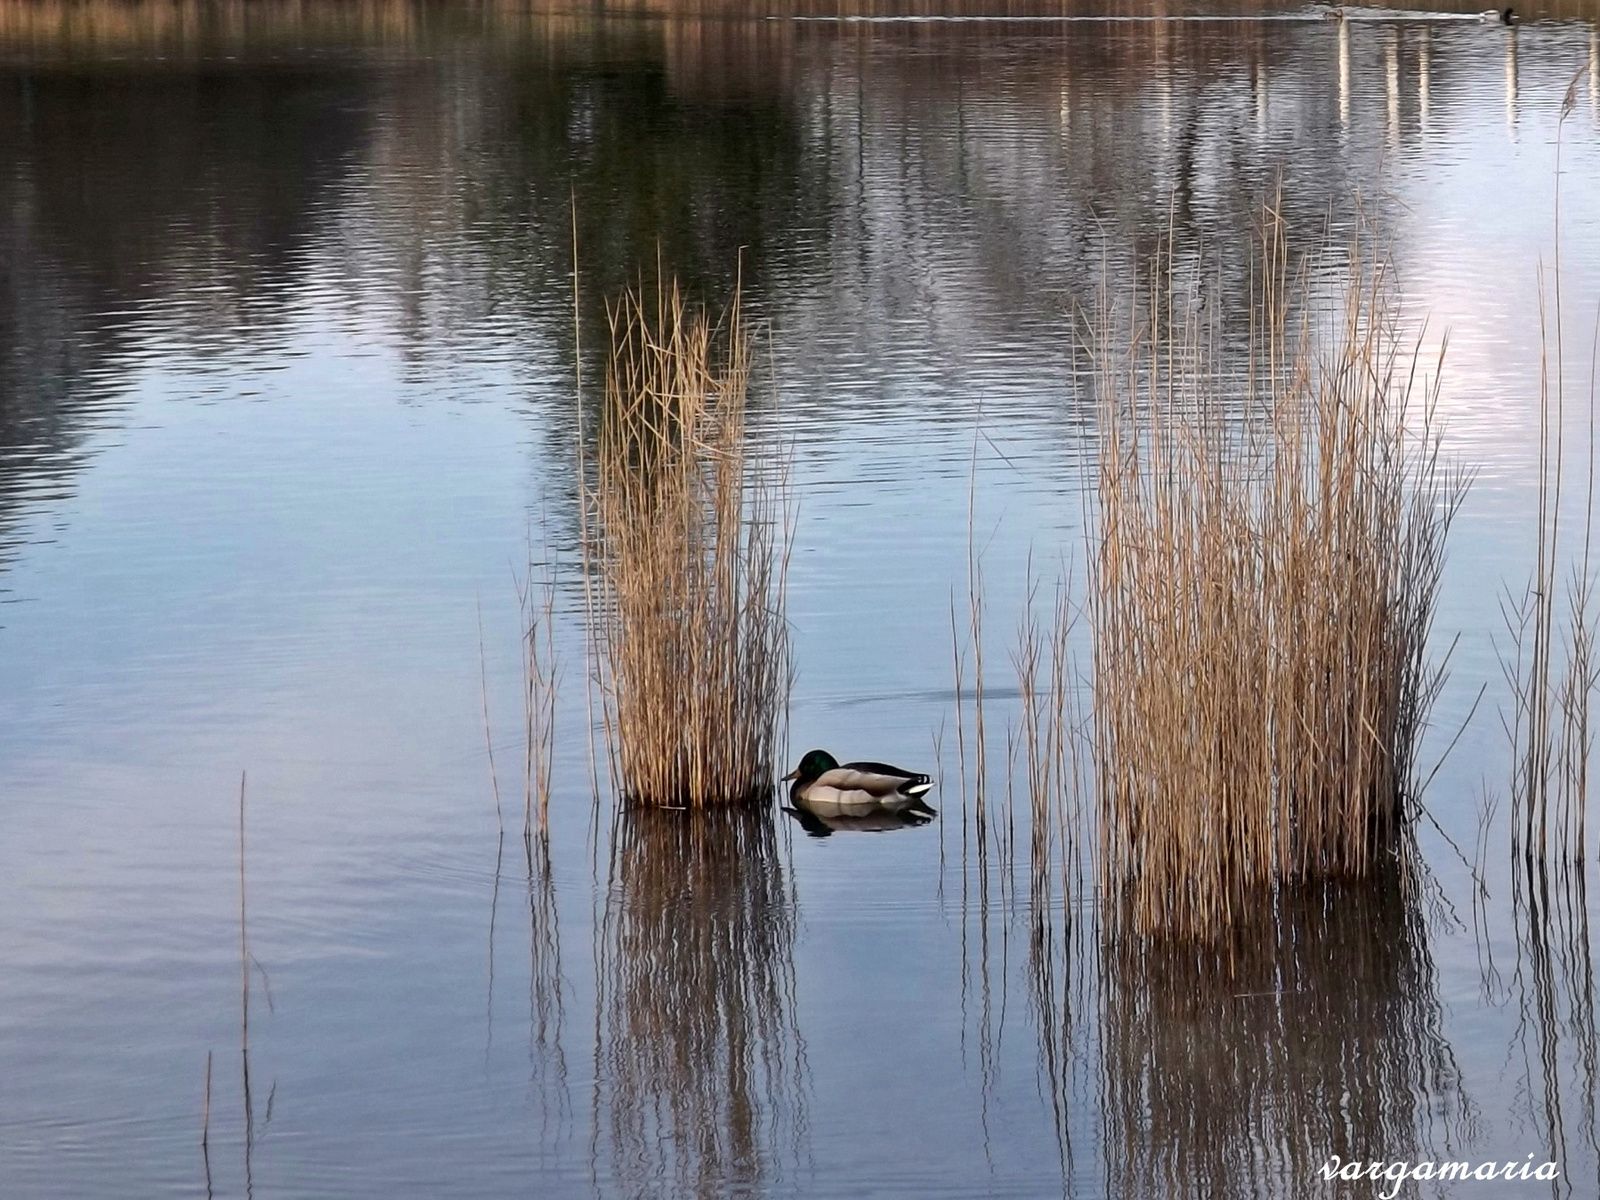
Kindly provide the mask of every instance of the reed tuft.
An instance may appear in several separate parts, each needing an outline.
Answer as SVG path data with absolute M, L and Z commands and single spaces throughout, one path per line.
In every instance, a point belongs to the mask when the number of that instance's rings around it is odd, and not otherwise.
M 780 464 L 751 456 L 745 444 L 745 412 L 750 373 L 750 336 L 737 299 L 716 326 L 684 300 L 675 284 L 658 286 L 652 304 L 632 290 L 608 308 L 611 342 L 602 413 L 584 483 L 585 544 L 598 586 L 590 591 L 590 619 L 613 782 L 623 797 L 640 805 L 696 808 L 738 802 L 769 792 L 791 681 L 784 599 L 789 543 L 785 474 Z
M 1199 279 L 1162 254 L 1125 329 L 1103 301 L 1095 353 L 1101 429 L 1090 597 L 1094 663 L 1095 758 L 1103 883 L 1117 895 L 1111 911 L 1140 932 L 1211 939 L 1280 887 L 1305 879 L 1364 876 L 1403 849 L 1418 744 L 1443 675 L 1425 657 L 1447 532 L 1468 479 L 1442 462 L 1430 424 L 1438 382 L 1425 380 L 1417 349 L 1404 345 L 1382 261 L 1356 241 L 1331 293 L 1290 272 L 1283 222 L 1270 210 L 1263 221 L 1246 369 L 1228 373 Z

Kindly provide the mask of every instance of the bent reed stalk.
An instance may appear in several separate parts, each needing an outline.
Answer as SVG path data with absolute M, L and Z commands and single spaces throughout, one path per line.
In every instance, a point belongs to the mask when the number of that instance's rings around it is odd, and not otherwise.
M 791 682 L 785 603 L 789 540 L 784 472 L 777 462 L 751 458 L 744 441 L 751 338 L 737 298 L 714 328 L 702 310 L 688 306 L 675 283 L 658 285 L 652 306 L 641 291 L 629 291 L 608 308 L 611 341 L 603 408 L 584 484 L 585 545 L 598 564 L 589 612 L 613 785 L 631 803 L 663 807 L 702 807 L 734 803 L 768 794 Z
M 1132 311 L 1118 318 L 1103 296 L 1094 363 L 1101 429 L 1090 574 L 1100 869 L 1114 926 L 1210 941 L 1282 887 L 1305 879 L 1367 876 L 1379 859 L 1403 858 L 1418 744 L 1444 674 L 1425 658 L 1448 528 L 1469 480 L 1442 461 L 1431 421 L 1439 385 L 1423 373 L 1419 345 L 1405 349 L 1383 261 L 1357 239 L 1351 243 L 1338 294 L 1318 294 L 1305 274 L 1291 278 L 1284 222 L 1271 208 L 1263 219 L 1246 372 L 1224 373 L 1214 310 L 1203 302 L 1199 271 L 1177 267 L 1170 245 L 1159 255 Z

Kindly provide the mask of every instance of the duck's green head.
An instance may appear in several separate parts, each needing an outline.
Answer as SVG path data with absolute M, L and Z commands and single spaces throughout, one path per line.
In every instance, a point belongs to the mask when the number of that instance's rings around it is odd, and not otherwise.
M 833 756 L 824 750 L 814 749 L 804 755 L 796 769 L 784 778 L 804 783 L 820 778 L 825 773 L 838 767 L 838 762 Z

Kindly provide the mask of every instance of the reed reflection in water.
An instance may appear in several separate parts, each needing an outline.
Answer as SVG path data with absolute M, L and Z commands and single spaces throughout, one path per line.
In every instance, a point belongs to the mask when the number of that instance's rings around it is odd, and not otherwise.
M 802 1164 L 807 1130 L 805 1053 L 796 1015 L 794 963 L 795 895 L 770 805 L 689 812 L 627 809 L 620 813 L 612 834 L 609 887 L 599 936 L 595 1054 L 594 1169 L 598 1178 L 609 1153 L 613 1195 L 721 1195 L 755 1193 Z
M 1451 1048 L 1443 1036 L 1437 974 L 1428 943 L 1423 905 L 1406 882 L 1389 872 L 1364 880 L 1284 889 L 1260 923 L 1238 930 L 1229 945 L 1208 950 L 1167 940 L 1108 938 L 1102 946 L 1103 1078 L 1107 1191 L 1110 1196 L 1290 1196 L 1330 1194 L 1319 1172 L 1330 1156 L 1420 1160 L 1456 1154 L 1473 1134 L 1474 1119 Z
M 1542 861 L 1526 850 L 1510 863 L 1510 918 L 1514 954 L 1509 962 L 1496 960 L 1487 888 L 1480 883 L 1474 897 L 1474 920 L 1478 927 L 1482 998 L 1486 1004 L 1508 1007 L 1517 1017 L 1505 1058 L 1516 1080 L 1516 1112 L 1560 1171 L 1552 1195 L 1574 1195 L 1574 1185 L 1583 1178 L 1581 1164 L 1600 1148 L 1600 1023 L 1597 1019 L 1593 944 L 1585 863 Z M 1494 805 L 1485 804 L 1480 844 L 1494 815 Z

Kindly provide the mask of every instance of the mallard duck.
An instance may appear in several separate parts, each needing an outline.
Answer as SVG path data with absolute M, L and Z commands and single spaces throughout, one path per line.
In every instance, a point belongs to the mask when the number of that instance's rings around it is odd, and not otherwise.
M 793 782 L 790 795 L 793 802 L 815 813 L 831 815 L 862 815 L 877 810 L 899 811 L 917 805 L 921 796 L 932 788 L 929 776 L 879 762 L 852 762 L 841 765 L 831 754 L 822 750 L 810 750 L 803 756 L 797 768 L 784 778 Z

